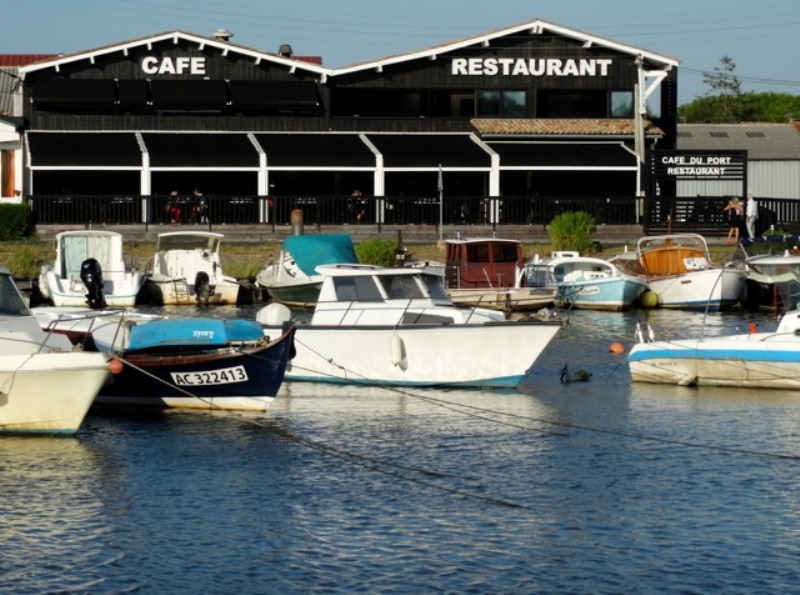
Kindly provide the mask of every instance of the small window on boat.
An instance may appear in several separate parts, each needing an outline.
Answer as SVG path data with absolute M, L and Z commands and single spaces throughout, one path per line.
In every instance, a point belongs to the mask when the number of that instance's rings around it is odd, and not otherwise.
M 450 299 L 443 285 L 441 276 L 426 274 L 421 275 L 422 280 L 426 287 L 430 297 L 433 299 Z
M 383 299 L 372 277 L 337 277 L 333 279 L 338 301 L 380 301 Z
M 379 278 L 389 299 L 417 299 L 425 297 L 420 288 L 417 284 L 415 278 L 411 276 L 403 276 L 392 275 L 388 276 L 380 276 Z
M 0 275 L 0 315 L 29 315 L 30 313 L 24 300 L 14 284 L 12 278 L 7 275 Z

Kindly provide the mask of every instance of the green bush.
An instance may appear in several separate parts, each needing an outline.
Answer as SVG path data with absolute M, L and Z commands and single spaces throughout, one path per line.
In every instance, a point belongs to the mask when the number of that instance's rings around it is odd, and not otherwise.
M 548 235 L 554 250 L 567 250 L 576 251 L 582 254 L 590 254 L 595 252 L 595 245 L 591 237 L 597 227 L 594 219 L 589 213 L 582 211 L 569 211 L 556 216 L 550 223 L 548 227 Z
M 394 266 L 396 258 L 396 251 L 397 245 L 396 241 L 378 238 L 372 238 L 359 243 L 355 247 L 356 255 L 360 263 L 389 267 Z
M 0 204 L 0 241 L 16 240 L 26 237 L 28 230 L 28 209 L 26 204 Z

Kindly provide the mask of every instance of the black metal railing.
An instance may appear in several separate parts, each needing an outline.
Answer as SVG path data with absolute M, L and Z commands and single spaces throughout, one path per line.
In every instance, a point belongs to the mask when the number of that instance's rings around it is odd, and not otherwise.
M 662 232 L 667 230 L 727 233 L 726 197 L 694 197 L 690 198 L 614 196 L 548 197 L 511 196 L 493 197 L 471 196 L 417 196 L 389 196 L 385 197 L 217 195 L 172 197 L 163 195 L 136 196 L 80 195 L 36 195 L 27 197 L 32 225 L 72 224 L 148 225 L 169 224 L 215 226 L 228 224 L 278 226 L 290 225 L 295 211 L 301 211 L 304 225 L 352 225 L 359 224 L 383 226 L 402 225 L 480 225 L 484 226 L 523 225 L 547 226 L 558 214 L 570 211 L 584 211 L 592 215 L 598 225 L 643 225 L 647 233 Z M 761 228 L 797 226 L 800 222 L 800 200 L 759 197 Z

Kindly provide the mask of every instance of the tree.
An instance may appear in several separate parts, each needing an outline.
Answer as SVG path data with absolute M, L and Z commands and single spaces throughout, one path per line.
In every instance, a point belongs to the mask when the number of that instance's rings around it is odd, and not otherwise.
M 713 72 L 704 72 L 703 82 L 710 87 L 707 96 L 713 96 L 718 99 L 716 107 L 717 123 L 731 123 L 740 121 L 740 115 L 736 112 L 737 100 L 741 95 L 741 82 L 733 73 L 736 67 L 735 61 L 729 55 L 725 55 L 721 59 L 719 65 L 715 67 Z

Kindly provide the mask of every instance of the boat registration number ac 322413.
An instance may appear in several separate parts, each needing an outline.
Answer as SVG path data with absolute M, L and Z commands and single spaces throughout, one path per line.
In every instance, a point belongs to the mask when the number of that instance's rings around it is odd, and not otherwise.
M 228 384 L 233 383 L 244 382 L 248 380 L 248 376 L 243 366 L 236 366 L 217 370 L 205 371 L 181 372 L 171 373 L 173 381 L 177 386 L 198 386 Z

